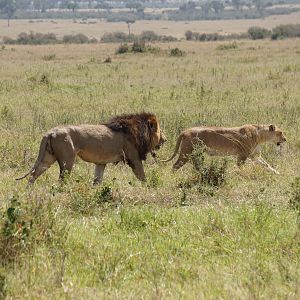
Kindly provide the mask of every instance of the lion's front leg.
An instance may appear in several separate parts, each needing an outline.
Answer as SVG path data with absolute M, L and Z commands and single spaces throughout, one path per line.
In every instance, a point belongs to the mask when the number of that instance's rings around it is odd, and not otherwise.
M 141 181 L 145 182 L 146 180 L 145 174 L 144 172 L 144 168 L 141 160 L 134 160 L 136 161 L 131 161 L 130 166 L 132 169 L 136 177 Z
M 95 167 L 94 177 L 93 184 L 96 185 L 102 182 L 103 178 L 104 170 L 106 166 L 105 164 L 96 164 Z

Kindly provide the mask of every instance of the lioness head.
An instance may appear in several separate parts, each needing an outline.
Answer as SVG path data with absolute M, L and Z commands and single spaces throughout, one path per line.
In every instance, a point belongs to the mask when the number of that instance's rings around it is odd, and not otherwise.
M 152 150 L 156 149 L 157 150 L 166 142 L 166 138 L 160 127 L 159 123 L 156 118 L 155 116 L 150 116 L 148 122 L 148 127 L 151 134 L 150 133 L 151 139 L 151 144 Z
M 268 128 L 268 135 L 270 140 L 274 142 L 277 146 L 279 146 L 286 141 L 286 139 L 282 131 L 278 129 L 275 125 L 269 125 Z

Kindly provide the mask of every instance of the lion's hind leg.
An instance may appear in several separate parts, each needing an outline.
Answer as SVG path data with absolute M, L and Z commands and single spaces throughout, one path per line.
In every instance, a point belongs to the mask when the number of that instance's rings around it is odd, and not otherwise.
M 60 171 L 59 180 L 63 181 L 65 178 L 66 173 L 71 173 L 75 160 L 76 154 L 73 143 L 70 137 L 66 136 L 67 135 L 63 135 L 56 138 L 55 142 L 52 143 L 52 146 L 53 152 L 56 158 L 60 168 Z
M 59 180 L 64 181 L 66 173 L 70 174 L 72 170 L 75 160 L 75 155 L 74 153 L 66 157 L 61 157 L 57 159 L 60 169 L 60 171 Z
M 95 170 L 93 184 L 96 185 L 102 182 L 103 178 L 104 170 L 106 166 L 105 164 L 96 164 L 95 166 Z

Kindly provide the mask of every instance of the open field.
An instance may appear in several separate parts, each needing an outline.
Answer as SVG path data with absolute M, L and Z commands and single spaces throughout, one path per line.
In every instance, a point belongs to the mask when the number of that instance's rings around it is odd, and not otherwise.
M 185 22 L 177 21 L 136 21 L 131 27 L 133 34 L 139 34 L 143 31 L 150 30 L 160 35 L 170 35 L 179 38 L 183 38 L 187 30 L 204 33 L 219 33 L 223 34 L 238 33 L 243 33 L 247 31 L 250 26 L 259 26 L 271 29 L 280 24 L 295 24 L 299 23 L 300 17 L 300 12 L 287 15 L 276 15 L 260 19 L 227 20 L 205 21 L 189 21 Z M 31 31 L 45 33 L 51 32 L 61 37 L 66 34 L 73 34 L 82 33 L 88 36 L 99 39 L 104 33 L 117 31 L 128 32 L 127 24 L 124 22 L 119 22 L 115 23 L 96 20 L 96 24 L 80 24 L 80 20 L 76 23 L 71 20 L 42 20 L 42 23 L 35 20 L 33 24 L 27 20 L 11 20 L 11 27 L 7 27 L 7 20 L 0 20 L 0 38 L 4 36 L 15 38 L 22 32 L 27 32 Z
M 168 44 L 154 44 L 161 48 L 153 53 L 115 55 L 116 44 L 38 46 L 7 46 L 0 51 L 0 170 L 0 291 L 0 296 L 6 294 L 7 299 L 242 299 L 300 299 L 300 231 L 297 213 L 289 204 L 292 193 L 291 184 L 300 173 L 300 84 L 300 39 L 277 41 L 239 41 L 236 48 L 223 47 L 232 43 L 209 42 L 205 43 L 183 42 Z M 191 165 L 187 165 L 173 175 L 170 164 L 155 164 L 151 158 L 144 164 L 149 183 L 143 185 L 135 179 L 129 167 L 121 164 L 107 167 L 102 187 L 92 187 L 93 166 L 78 160 L 73 172 L 65 185 L 58 184 L 58 166 L 53 166 L 39 178 L 32 189 L 26 189 L 26 181 L 17 182 L 13 179 L 26 172 L 36 159 L 40 140 L 45 131 L 59 124 L 100 123 L 114 115 L 135 111 L 151 111 L 157 114 L 169 142 L 158 152 L 159 158 L 167 158 L 173 150 L 178 134 L 182 129 L 196 125 L 238 126 L 245 123 L 268 124 L 275 123 L 283 129 L 289 141 L 280 152 L 274 145 L 263 146 L 263 157 L 282 174 L 276 176 L 249 162 L 239 169 L 233 159 L 229 159 L 225 182 L 220 188 L 208 193 L 197 185 L 183 186 L 183 182 L 192 182 L 194 174 Z M 177 47 L 185 51 L 185 57 L 171 57 L 168 49 Z M 102 63 L 108 55 L 112 58 L 112 63 Z

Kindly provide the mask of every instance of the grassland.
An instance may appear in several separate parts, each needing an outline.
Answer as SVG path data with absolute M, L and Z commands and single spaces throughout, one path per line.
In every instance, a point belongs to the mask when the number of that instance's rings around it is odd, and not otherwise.
M 142 21 L 136 21 L 131 27 L 132 34 L 139 34 L 143 31 L 151 30 L 160 35 L 169 35 L 179 38 L 184 38 L 184 35 L 187 30 L 203 33 L 218 33 L 222 34 L 241 33 L 247 32 L 248 28 L 252 26 L 260 26 L 269 29 L 281 24 L 295 24 L 299 23 L 300 13 L 296 12 L 289 15 L 276 15 L 260 19 L 228 20 L 202 21 Z M 27 32 L 31 31 L 45 33 L 53 32 L 60 37 L 66 34 L 73 34 L 82 33 L 90 37 L 99 39 L 104 33 L 111 32 L 128 32 L 127 24 L 124 22 L 108 22 L 96 20 L 89 20 L 93 23 L 85 20 L 85 24 L 81 24 L 79 19 L 76 24 L 71 20 L 48 20 L 11 20 L 11 27 L 7 27 L 7 20 L 0 20 L 0 38 L 4 36 L 15 38 L 22 32 Z
M 297 211 L 289 205 L 292 190 L 291 185 L 300 171 L 299 117 L 300 113 L 300 39 L 280 41 L 237 42 L 238 48 L 223 50 L 222 43 L 201 43 L 185 42 L 158 45 L 161 50 L 154 53 L 115 55 L 115 45 L 20 46 L 6 47 L 0 51 L 0 154 L 0 199 L 1 225 L 0 297 L 6 295 L 7 299 L 195 299 L 299 299 L 300 234 Z M 35 160 L 42 134 L 48 129 L 59 124 L 99 123 L 116 114 L 143 110 L 157 113 L 169 142 L 157 154 L 163 159 L 172 152 L 179 132 L 184 128 L 199 124 L 233 126 L 248 123 L 275 123 L 284 130 L 289 143 L 279 152 L 274 146 L 263 147 L 263 157 L 279 170 L 281 175 L 275 176 L 249 162 L 240 169 L 235 166 L 235 161 L 230 159 L 225 184 L 211 194 L 206 193 L 196 187 L 182 188 L 182 182 L 192 181 L 192 167 L 188 165 L 173 175 L 170 164 L 155 164 L 150 157 L 145 166 L 149 184 L 140 184 L 126 165 L 108 166 L 103 185 L 94 189 L 91 185 L 93 166 L 78 160 L 66 185 L 58 185 L 58 167 L 54 166 L 38 180 L 32 189 L 26 189 L 26 182 L 15 182 L 14 178 L 28 170 Z M 181 57 L 169 57 L 169 49 L 175 47 L 185 50 L 186 55 Z M 112 63 L 102 63 L 108 55 L 112 58 Z

